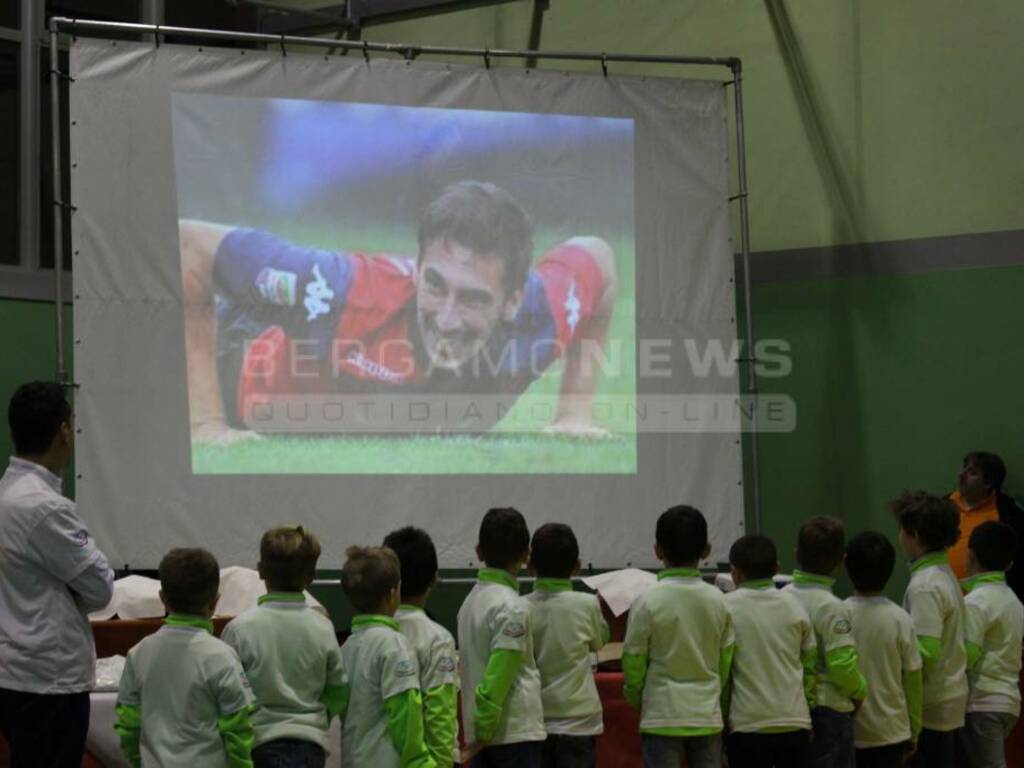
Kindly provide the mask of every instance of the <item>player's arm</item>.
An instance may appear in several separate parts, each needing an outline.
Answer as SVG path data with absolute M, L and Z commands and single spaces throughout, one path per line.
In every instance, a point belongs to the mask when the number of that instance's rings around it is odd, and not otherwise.
M 193 434 L 196 438 L 218 441 L 229 440 L 251 434 L 229 428 L 226 423 L 216 360 L 216 340 L 217 334 L 213 280 L 215 256 L 224 238 L 234 228 L 227 226 L 194 220 L 179 220 L 179 232 L 185 329 L 190 415 Z
M 141 700 L 139 684 L 134 673 L 133 657 L 129 655 L 126 660 L 120 683 L 115 711 L 116 717 L 114 728 L 119 738 L 120 747 L 125 760 L 134 768 L 141 768 Z
M 594 426 L 592 419 L 592 403 L 599 370 L 595 356 L 603 350 L 617 296 L 617 279 L 614 251 L 606 241 L 598 237 L 581 236 L 568 239 L 565 244 L 582 248 L 588 252 L 593 259 L 600 274 L 602 290 L 593 312 L 580 327 L 580 332 L 569 343 L 565 352 L 565 366 L 561 381 L 559 400 L 554 419 L 548 428 L 549 432 L 585 437 L 599 437 L 608 435 L 603 429 Z

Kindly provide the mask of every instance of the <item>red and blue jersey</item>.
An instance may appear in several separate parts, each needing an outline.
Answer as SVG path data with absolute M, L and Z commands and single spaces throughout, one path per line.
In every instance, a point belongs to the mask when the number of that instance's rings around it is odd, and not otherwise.
M 415 260 L 404 256 L 327 251 L 288 243 L 264 231 L 237 228 L 224 237 L 215 256 L 214 283 L 218 298 L 218 359 L 226 411 L 244 422 L 247 409 L 267 396 L 287 394 L 395 393 L 519 394 L 581 334 L 605 289 L 601 273 L 590 252 L 569 242 L 548 250 L 529 273 L 518 312 L 513 320 L 499 323 L 478 356 L 456 372 L 431 367 L 419 339 L 415 302 Z

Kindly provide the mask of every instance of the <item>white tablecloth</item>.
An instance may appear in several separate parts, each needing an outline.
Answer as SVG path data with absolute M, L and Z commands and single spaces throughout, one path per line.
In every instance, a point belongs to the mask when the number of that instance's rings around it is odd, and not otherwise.
M 111 692 L 91 693 L 91 714 L 87 742 L 87 751 L 108 768 L 131 768 L 120 752 L 118 736 L 114 730 L 116 698 L 118 694 Z M 341 734 L 341 726 L 338 718 L 333 718 L 330 729 L 330 737 L 331 751 L 327 754 L 326 768 L 340 768 L 341 764 L 340 752 Z

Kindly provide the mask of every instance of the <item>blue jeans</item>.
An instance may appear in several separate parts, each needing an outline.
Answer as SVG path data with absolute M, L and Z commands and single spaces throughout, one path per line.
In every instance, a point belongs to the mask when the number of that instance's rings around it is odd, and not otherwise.
M 252 754 L 254 768 L 324 768 L 326 757 L 323 747 L 311 741 L 286 738 L 266 742 L 253 749 Z
M 473 758 L 470 764 L 471 768 L 541 768 L 542 750 L 545 742 L 534 741 L 532 742 L 520 742 L 486 747 Z
M 813 735 L 807 751 L 806 768 L 855 768 L 854 730 L 852 713 L 845 713 L 824 707 L 816 707 L 811 712 Z
M 665 736 L 641 733 L 643 758 L 645 768 L 679 768 L 684 757 L 688 768 L 722 768 L 722 738 L 721 733 L 705 736 L 684 737 L 680 736 Z
M 542 768 L 596 768 L 596 736 L 550 734 L 543 743 L 541 764 Z
M 1009 713 L 989 712 L 967 712 L 965 719 L 965 725 L 960 733 L 966 755 L 970 768 L 1006 768 L 1005 751 L 1005 741 L 1016 722 L 1017 718 Z
M 730 768 L 792 768 L 805 764 L 809 733 L 806 729 L 791 732 L 775 733 L 762 733 L 734 732 L 727 735 L 726 746 Z

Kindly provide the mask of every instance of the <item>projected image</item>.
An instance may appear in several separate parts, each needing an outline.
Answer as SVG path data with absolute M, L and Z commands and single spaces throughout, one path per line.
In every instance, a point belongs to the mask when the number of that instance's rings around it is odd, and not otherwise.
M 173 120 L 193 473 L 201 474 L 300 473 L 384 474 L 636 473 L 633 205 L 633 124 L 630 119 L 174 94 Z

